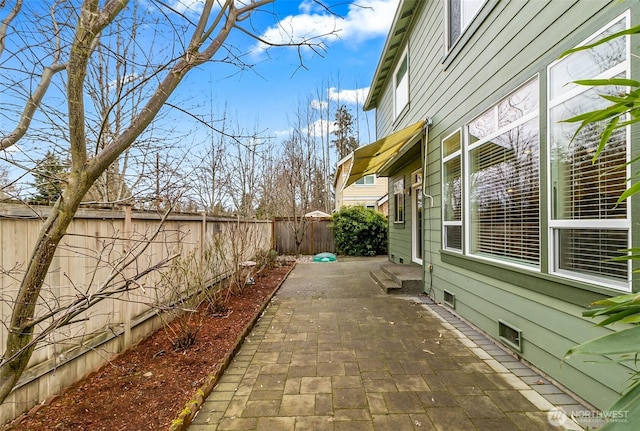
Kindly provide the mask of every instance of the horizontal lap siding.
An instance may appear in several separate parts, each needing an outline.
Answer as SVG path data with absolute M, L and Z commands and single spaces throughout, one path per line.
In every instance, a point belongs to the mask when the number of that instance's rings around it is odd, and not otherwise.
M 546 67 L 564 51 L 574 46 L 619 15 L 634 3 L 579 1 L 545 2 L 539 1 L 517 2 L 498 2 L 487 19 L 456 56 L 443 67 L 443 1 L 423 2 L 410 33 L 409 47 L 410 67 L 410 111 L 398 123 L 406 125 L 428 116 L 433 120 L 427 148 L 428 165 L 426 174 L 427 192 L 433 199 L 433 207 L 426 200 L 425 219 L 425 264 L 434 264 L 433 285 L 437 300 L 442 300 L 444 289 L 456 294 L 456 311 L 492 336 L 498 338 L 498 319 L 505 320 L 523 331 L 524 358 L 599 408 L 608 408 L 626 386 L 629 368 L 619 365 L 586 364 L 581 357 L 572 358 L 563 364 L 564 353 L 576 344 L 610 331 L 595 327 L 592 320 L 581 317 L 582 308 L 570 303 L 548 297 L 521 287 L 519 281 L 528 276 L 526 271 L 514 271 L 509 284 L 442 261 L 440 257 L 441 243 L 441 139 L 459 128 L 532 77 L 539 73 L 540 93 L 540 137 L 543 146 L 546 142 Z M 392 118 L 393 95 L 389 81 L 378 105 L 378 134 L 388 134 L 397 129 Z M 410 231 L 410 224 L 406 222 L 404 232 L 390 230 L 390 246 L 396 250 L 410 246 L 406 233 Z M 546 228 L 546 203 L 541 201 L 542 228 Z M 632 11 L 632 26 L 638 23 L 638 11 Z M 541 176 L 546 177 L 544 158 L 541 162 Z M 544 255 L 548 245 L 543 242 L 540 247 Z M 543 258 L 541 264 L 545 267 L 547 260 Z M 575 29 L 581 23 L 587 23 L 581 28 Z M 640 233 L 634 233 L 634 239 L 640 237 Z
M 400 179 L 404 179 L 404 189 L 411 189 L 412 173 L 421 168 L 421 161 L 417 159 L 400 168 L 390 179 L 389 192 L 389 256 L 394 256 L 392 260 L 398 264 L 402 258 L 402 264 L 410 264 L 412 261 L 412 231 L 413 213 L 412 196 L 405 194 L 404 199 L 405 208 L 404 223 L 394 223 L 395 217 L 395 200 L 393 192 L 393 183 Z
M 498 320 L 502 320 L 522 330 L 523 346 L 522 356 L 553 379 L 570 388 L 588 401 L 601 408 L 609 407 L 617 399 L 619 391 L 626 387 L 630 369 L 616 364 L 592 364 L 585 362 L 589 357 L 574 357 L 564 362 L 562 360 L 567 350 L 579 343 L 604 334 L 609 330 L 595 326 L 593 321 L 580 317 L 581 308 L 536 294 L 511 284 L 500 283 L 490 278 L 467 272 L 459 267 L 447 267 L 440 264 L 434 269 L 433 284 L 438 301 L 443 301 L 443 289 L 455 294 L 456 312 L 494 338 L 498 340 Z

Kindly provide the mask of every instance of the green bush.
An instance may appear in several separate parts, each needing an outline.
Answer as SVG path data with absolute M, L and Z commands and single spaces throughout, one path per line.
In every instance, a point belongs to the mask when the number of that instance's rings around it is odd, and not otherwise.
M 344 207 L 332 216 L 333 222 L 330 227 L 333 231 L 335 243 L 338 253 L 353 256 L 368 256 L 383 255 L 387 253 L 387 233 L 388 231 L 386 217 L 381 213 L 374 210 L 365 208 L 361 206 L 354 206 L 352 207 Z

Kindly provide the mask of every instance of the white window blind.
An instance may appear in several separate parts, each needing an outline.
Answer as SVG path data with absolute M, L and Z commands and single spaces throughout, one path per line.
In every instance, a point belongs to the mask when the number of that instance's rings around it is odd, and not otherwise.
M 404 222 L 404 179 L 401 179 L 394 182 L 394 196 L 395 214 L 395 218 L 394 222 L 399 223 Z
M 467 125 L 468 140 L 467 155 L 469 170 L 468 184 L 469 230 L 469 252 L 484 257 L 528 265 L 538 265 L 540 258 L 539 158 L 538 78 L 530 81 Z
M 461 161 L 461 131 L 459 130 L 444 139 L 442 143 L 443 155 L 443 179 L 442 183 L 443 187 L 443 247 L 449 250 L 462 251 L 462 194 Z
M 624 87 L 594 88 L 576 85 L 571 82 L 580 79 L 599 79 L 629 76 L 629 42 L 627 37 L 618 37 L 592 50 L 586 50 L 564 58 L 549 66 L 549 126 L 550 216 L 549 223 L 552 237 L 550 271 L 591 282 L 602 282 L 611 287 L 630 290 L 630 262 L 610 259 L 625 254 L 630 245 L 630 220 L 627 202 L 616 203 L 626 188 L 628 152 L 628 129 L 620 128 L 612 134 L 603 151 L 594 164 L 593 157 L 599 144 L 602 125 L 587 126 L 574 138 L 578 124 L 561 122 L 570 117 L 607 106 L 608 102 L 600 94 L 617 95 L 626 91 Z M 596 40 L 628 27 L 628 16 L 622 16 L 595 34 L 589 41 Z

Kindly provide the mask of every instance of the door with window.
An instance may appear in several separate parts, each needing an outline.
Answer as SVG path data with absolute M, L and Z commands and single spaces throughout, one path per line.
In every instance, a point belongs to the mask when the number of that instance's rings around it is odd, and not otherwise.
M 412 199 L 412 262 L 422 265 L 423 261 L 423 248 L 424 244 L 423 235 L 423 204 L 422 181 L 422 171 L 420 170 L 412 173 L 412 189 L 411 193 Z

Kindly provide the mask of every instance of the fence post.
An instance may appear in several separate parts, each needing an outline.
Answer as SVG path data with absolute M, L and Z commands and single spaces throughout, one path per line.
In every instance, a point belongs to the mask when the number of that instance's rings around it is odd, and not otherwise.
M 207 218 L 207 214 L 204 210 L 202 213 L 202 219 L 200 237 L 199 251 L 200 263 L 201 267 L 203 266 L 204 260 L 205 246 L 206 238 Z
M 132 312 L 130 302 L 130 296 L 129 291 L 125 292 L 126 297 L 124 301 L 122 301 L 122 318 L 124 333 L 122 350 L 126 349 L 132 342 L 131 327 Z M 123 235 L 124 241 L 123 248 L 124 256 L 128 256 L 131 252 L 131 242 L 133 233 L 132 220 L 132 206 L 128 204 L 123 205 L 124 212 Z M 124 268 L 125 277 L 130 276 L 131 268 Z
M 277 250 L 277 246 L 276 229 L 276 219 L 277 218 L 273 217 L 271 223 L 271 249 L 273 250 Z
M 310 224 L 310 254 L 313 255 L 315 254 L 314 247 L 314 226 L 315 222 L 312 218 Z

